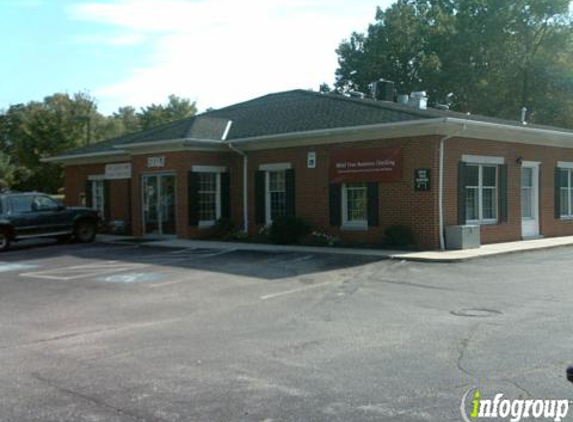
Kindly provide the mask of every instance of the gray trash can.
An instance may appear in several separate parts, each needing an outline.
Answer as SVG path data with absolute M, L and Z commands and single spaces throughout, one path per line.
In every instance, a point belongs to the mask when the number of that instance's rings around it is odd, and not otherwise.
M 446 244 L 446 248 L 455 250 L 476 248 L 480 247 L 481 242 L 480 237 L 480 226 L 476 225 L 457 225 L 453 226 L 447 226 L 445 230 Z

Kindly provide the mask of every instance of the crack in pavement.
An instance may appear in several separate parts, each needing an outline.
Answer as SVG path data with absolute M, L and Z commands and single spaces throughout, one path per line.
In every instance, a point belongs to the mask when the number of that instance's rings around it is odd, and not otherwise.
M 167 422 L 166 420 L 155 417 L 152 419 L 138 415 L 125 409 L 114 406 L 99 399 L 62 386 L 36 373 L 31 373 L 32 378 L 37 380 L 60 392 L 83 400 L 102 408 L 112 411 L 121 416 L 126 416 L 133 420 L 140 422 Z
M 479 323 L 474 325 L 474 326 L 470 328 L 470 332 L 467 336 L 462 339 L 458 345 L 458 357 L 456 363 L 457 368 L 463 373 L 468 376 L 475 379 L 477 377 L 464 367 L 462 363 L 465 357 L 466 352 L 470 342 L 480 324 Z
M 523 387 L 515 381 L 505 378 L 500 378 L 501 381 L 504 381 L 512 385 L 522 392 L 526 395 L 526 398 L 528 398 L 532 397 L 532 395 L 527 389 Z M 520 396 L 519 398 L 524 398 Z

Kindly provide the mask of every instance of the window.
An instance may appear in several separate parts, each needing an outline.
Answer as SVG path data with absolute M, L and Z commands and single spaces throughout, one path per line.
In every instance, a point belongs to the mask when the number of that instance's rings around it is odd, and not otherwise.
M 104 189 L 104 180 L 100 179 L 91 181 L 92 185 L 92 193 L 91 191 L 92 197 L 92 208 L 96 210 L 103 216 L 105 211 L 104 198 L 105 198 Z
M 199 226 L 211 226 L 215 224 L 216 220 L 221 217 L 220 186 L 220 173 L 212 173 L 200 172 L 199 175 L 199 187 L 198 191 L 199 211 Z
M 479 164 L 468 164 L 465 172 L 466 180 L 466 221 L 477 223 L 496 223 L 498 215 L 497 192 L 498 166 L 485 165 Z
M 286 174 L 285 170 L 280 170 L 278 171 L 266 171 L 266 208 L 267 212 L 266 219 L 266 224 L 271 224 L 273 220 L 279 217 L 287 215 L 286 198 Z
M 21 213 L 32 212 L 33 208 L 33 196 L 14 196 L 9 198 L 10 205 L 10 209 L 12 213 Z
M 560 216 L 563 218 L 573 218 L 573 211 L 572 207 L 573 195 L 573 182 L 572 184 L 573 170 L 571 169 L 559 169 L 560 191 Z
M 343 227 L 360 229 L 368 227 L 368 199 L 367 184 L 365 183 L 351 183 L 342 185 L 342 210 L 343 220 L 342 218 Z
M 36 211 L 54 211 L 58 209 L 58 203 L 51 198 L 46 196 L 35 196 L 33 202 L 32 208 Z

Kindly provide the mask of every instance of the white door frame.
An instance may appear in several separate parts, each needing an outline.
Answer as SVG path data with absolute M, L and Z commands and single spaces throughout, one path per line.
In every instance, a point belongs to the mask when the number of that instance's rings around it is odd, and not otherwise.
M 532 188 L 531 192 L 532 214 L 531 218 L 524 218 L 521 214 L 522 232 L 522 238 L 528 238 L 540 236 L 540 205 L 539 184 L 540 162 L 528 161 L 523 161 L 521 164 L 521 169 L 528 168 L 532 169 Z M 520 201 L 522 204 L 522 199 L 523 191 L 521 183 L 521 173 L 520 176 Z

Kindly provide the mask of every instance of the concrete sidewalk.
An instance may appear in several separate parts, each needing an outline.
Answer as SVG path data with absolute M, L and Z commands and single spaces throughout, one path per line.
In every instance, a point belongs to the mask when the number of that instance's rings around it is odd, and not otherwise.
M 569 246 L 573 246 L 573 236 L 563 236 L 565 237 L 544 238 L 482 245 L 480 248 L 461 250 L 416 252 L 395 254 L 391 257 L 394 259 L 400 259 L 416 261 L 433 262 L 453 262 L 464 261 L 477 258 L 499 255 L 560 247 Z
M 463 250 L 435 251 L 408 252 L 385 249 L 322 247 L 264 244 L 202 240 L 177 239 L 161 240 L 145 240 L 142 245 L 177 248 L 197 248 L 254 251 L 273 252 L 293 252 L 338 254 L 351 255 L 374 256 L 386 259 L 393 259 L 426 262 L 459 262 L 484 257 L 568 246 L 573 246 L 573 236 L 546 238 L 484 245 L 479 248 Z M 128 236 L 98 235 L 98 242 L 118 243 L 131 242 L 136 239 Z

